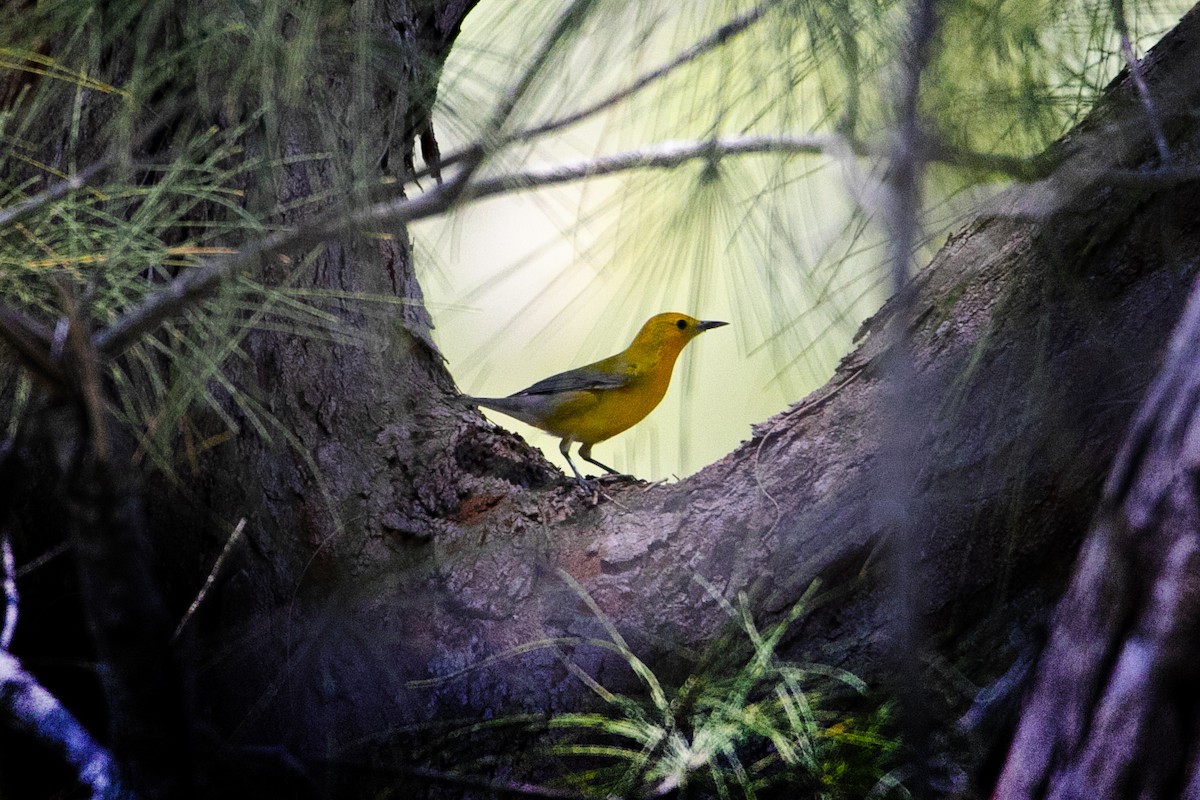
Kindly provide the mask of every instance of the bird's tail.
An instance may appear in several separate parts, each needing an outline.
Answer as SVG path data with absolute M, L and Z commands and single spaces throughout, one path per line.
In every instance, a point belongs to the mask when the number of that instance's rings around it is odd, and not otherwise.
M 474 397 L 466 396 L 466 400 L 477 405 L 502 413 L 536 427 L 543 427 L 543 414 L 537 403 L 526 397 L 506 397 L 496 398 Z

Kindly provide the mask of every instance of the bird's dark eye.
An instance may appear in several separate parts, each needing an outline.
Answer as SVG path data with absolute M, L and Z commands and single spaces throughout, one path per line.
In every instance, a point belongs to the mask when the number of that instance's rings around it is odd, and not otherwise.
M 685 330 L 687 327 L 687 320 L 681 319 L 676 322 L 676 327 L 681 330 Z

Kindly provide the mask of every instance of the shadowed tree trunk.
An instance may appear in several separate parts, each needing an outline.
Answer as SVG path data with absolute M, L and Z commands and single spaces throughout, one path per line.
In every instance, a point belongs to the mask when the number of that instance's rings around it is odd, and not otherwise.
M 53 535 L 72 531 L 79 578 L 45 569 L 34 576 L 18 650 L 40 666 L 71 633 L 50 623 L 33 632 L 44 608 L 77 591 L 90 634 L 91 643 L 61 645 L 73 660 L 99 660 L 106 709 L 81 703 L 85 724 L 105 730 L 132 788 L 147 797 L 186 795 L 193 777 L 186 723 L 227 717 L 237 701 L 193 694 L 173 668 L 202 652 L 184 642 L 167 649 L 172 629 L 200 585 L 238 517 L 246 515 L 255 563 L 239 563 L 220 604 L 229 615 L 286 605 L 297 590 L 327 593 L 332 582 L 380 559 L 379 551 L 432 535 L 427 507 L 442 504 L 414 463 L 436 468 L 445 458 L 437 431 L 464 413 L 445 402 L 456 393 L 431 337 L 404 230 L 374 230 L 328 243 L 313 255 L 300 250 L 261 260 L 255 274 L 271 286 L 294 283 L 301 263 L 307 290 L 405 299 L 389 318 L 344 301 L 336 334 L 349 331 L 367 346 L 331 347 L 317 339 L 255 332 L 243 342 L 245 358 L 232 360 L 226 373 L 278 422 L 270 442 L 242 415 L 241 437 L 206 454 L 184 493 L 156 486 L 144 508 L 129 465 L 133 448 L 123 438 L 102 458 L 90 440 L 112 435 L 105 425 L 85 425 L 83 402 L 64 391 L 23 426 L 20 452 L 6 468 L 20 479 L 5 494 L 0 525 L 12 521 L 25 562 L 53 548 Z M 285 39 L 316 17 L 326 46 L 297 98 L 259 97 L 274 107 L 241 137 L 246 208 L 271 224 L 303 228 L 324 213 L 384 190 L 382 179 L 411 174 L 418 139 L 428 160 L 436 149 L 429 120 L 440 67 L 474 0 L 309 4 L 275 20 Z M 244 36 L 252 57 L 256 25 L 272 24 L 219 1 L 178 5 L 146 4 L 137 15 L 119 7 L 94 9 L 94 24 L 85 32 L 104 49 L 102 79 L 114 86 L 155 86 L 163 105 L 133 119 L 147 128 L 113 144 L 110 136 L 119 103 L 110 92 L 79 92 L 80 146 L 66 154 L 60 129 L 25 131 L 31 141 L 46 141 L 45 173 L 69 173 L 82 161 L 111 169 L 123 149 L 147 186 L 158 179 L 152 165 L 195 131 L 245 126 L 239 97 L 223 94 L 229 66 L 208 58 L 209 38 Z M 67 65 L 82 57 L 66 37 L 37 44 Z M 4 787 L 39 793 L 20 771 L 0 770 Z M 291 786 L 297 770 L 284 759 L 264 784 Z M 382 437 L 391 420 L 411 418 L 421 424 L 386 442 Z M 225 208 L 215 204 L 192 212 L 200 224 L 225 221 Z M 203 685 L 205 664 L 184 671 Z M 165 586 L 152 585 L 154 568 L 169 576 Z M 15 177 L 34 193 L 39 178 Z M 207 729 L 197 746 L 212 750 Z M 227 57 L 228 42 L 210 48 Z M 174 608 L 168 618 L 160 589 Z M 20 109 L 18 92 L 4 95 Z
M 1196 739 L 1200 698 L 1195 683 L 1196 664 L 1200 662 L 1200 500 L 1196 472 L 1200 462 L 1200 284 L 1195 284 L 1187 311 L 1172 338 L 1168 357 L 1139 410 L 1110 474 L 1096 521 L 1083 549 L 1067 594 L 1057 608 L 1051 634 L 995 796 L 1003 800 L 1034 798 L 1200 798 L 1200 743 Z

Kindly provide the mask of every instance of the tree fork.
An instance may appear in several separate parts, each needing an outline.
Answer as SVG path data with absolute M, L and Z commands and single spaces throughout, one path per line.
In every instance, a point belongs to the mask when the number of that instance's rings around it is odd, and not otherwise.
M 861 344 L 812 398 L 756 427 L 752 439 L 715 464 L 675 486 L 607 487 L 612 500 L 590 509 L 565 485 L 547 489 L 540 461 L 446 401 L 442 426 L 421 435 L 453 458 L 425 471 L 409 460 L 410 420 L 387 424 L 376 442 L 396 446 L 394 464 L 423 481 L 416 503 L 433 533 L 428 546 L 375 550 L 352 582 L 326 583 L 322 596 L 266 610 L 243 631 L 247 654 L 229 674 L 277 649 L 262 632 L 290 619 L 294 648 L 285 672 L 249 692 L 258 701 L 248 727 L 288 718 L 311 747 L 310 731 L 368 736 L 361 703 L 370 703 L 382 733 L 400 722 L 572 707 L 586 695 L 549 648 L 489 661 L 516 646 L 558 637 L 603 636 L 602 628 L 556 574 L 556 567 L 571 573 L 650 664 L 677 664 L 705 646 L 725 625 L 725 615 L 692 578 L 700 575 L 727 594 L 753 589 L 758 614 L 785 610 L 817 576 L 836 594 L 805 622 L 790 651 L 877 677 L 890 607 L 870 554 L 887 545 L 871 516 L 867 487 L 873 486 L 888 391 L 877 371 L 890 325 L 908 335 L 916 369 L 933 396 L 934 422 L 918 434 L 931 464 L 912 489 L 918 536 L 922 626 L 935 636 L 927 645 L 975 682 L 1002 674 L 1012 656 L 1011 636 L 1044 616 L 1063 586 L 1121 433 L 1154 370 L 1198 263 L 1200 192 L 1192 180 L 1107 186 L 1095 176 L 1153 167 L 1157 156 L 1139 97 L 1123 73 L 1090 116 L 1053 147 L 1061 166 L 1052 178 L 1017 189 L 949 241 L 916 279 L 912 318 L 898 318 L 890 303 L 862 328 Z M 1143 60 L 1143 73 L 1179 169 L 1194 168 L 1193 121 L 1169 110 L 1195 107 L 1200 98 L 1200 16 L 1194 11 Z M 571 658 L 615 690 L 633 682 L 611 655 L 581 643 Z M 287 689 L 289 710 L 272 700 Z M 348 730 L 332 723 L 355 718 Z

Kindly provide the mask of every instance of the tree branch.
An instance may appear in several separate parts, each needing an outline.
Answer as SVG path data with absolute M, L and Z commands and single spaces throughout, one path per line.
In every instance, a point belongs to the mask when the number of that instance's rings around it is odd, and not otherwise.
M 731 20 L 681 53 L 676 58 L 641 76 L 625 87 L 596 102 L 566 116 L 507 135 L 494 144 L 497 148 L 520 142 L 527 142 L 544 135 L 574 125 L 610 108 L 629 98 L 707 53 L 723 45 L 761 20 L 770 9 L 780 4 L 781 0 L 769 0 L 748 12 Z M 475 145 L 438 161 L 441 166 L 453 165 L 479 150 Z M 428 168 L 412 177 L 416 179 L 431 174 L 432 168 Z
M 94 335 L 94 346 L 103 356 L 114 356 L 167 319 L 173 318 L 195 303 L 213 293 L 227 279 L 257 259 L 269 257 L 284 251 L 316 245 L 351 231 L 402 225 L 446 212 L 456 205 L 496 196 L 643 169 L 673 169 L 691 161 L 760 154 L 884 157 L 889 151 L 837 135 L 814 134 L 791 136 L 734 136 L 703 141 L 687 140 L 668 141 L 626 152 L 546 166 L 470 181 L 483 154 L 481 150 L 452 179 L 414 198 L 401 197 L 331 214 L 301 229 L 281 231 L 254 242 L 232 255 L 208 260 L 184 274 Z M 924 161 L 957 165 L 1026 179 L 1049 173 L 1056 163 L 1043 156 L 1023 159 L 948 148 L 933 140 L 917 137 L 915 150 Z M 1145 185 L 1155 183 L 1157 173 L 1126 170 L 1099 170 L 1076 175 L 1079 186 L 1104 179 Z M 1200 170 L 1164 170 L 1162 180 L 1175 183 L 1198 179 Z
M 0 564 L 3 570 L 4 615 L 0 635 L 0 709 L 4 711 L 0 718 L 13 731 L 30 736 L 58 751 L 66 762 L 73 767 L 80 782 L 89 787 L 92 800 L 108 800 L 119 796 L 116 766 L 107 751 L 96 743 L 68 710 L 29 673 L 23 669 L 18 659 L 9 652 L 17 621 L 19 598 L 15 580 L 16 573 L 14 556 L 8 536 L 0 534 Z
M 1164 132 L 1153 99 L 1150 94 L 1146 83 L 1141 64 L 1133 48 L 1125 15 L 1123 0 L 1113 0 L 1114 23 L 1119 35 L 1122 54 L 1125 60 L 1138 97 L 1143 107 L 1154 144 L 1162 167 L 1170 167 L 1171 157 Z
M 489 151 L 482 145 L 463 154 L 461 168 L 454 178 L 414 198 L 401 197 L 332 214 L 300 230 L 282 231 L 252 243 L 234 255 L 208 260 L 180 277 L 94 335 L 94 345 L 101 356 L 115 356 L 145 334 L 216 290 L 222 282 L 256 259 L 268 257 L 288 249 L 315 245 L 355 229 L 401 225 L 442 213 L 457 204 L 518 191 L 550 186 L 638 169 L 671 169 L 693 160 L 759 154 L 886 158 L 890 150 L 842 136 L 814 134 L 793 136 L 735 136 L 703 141 L 669 141 L 631 151 L 473 180 L 477 168 Z M 1090 185 L 1102 182 L 1151 188 L 1171 186 L 1200 179 L 1200 170 L 1193 167 L 1140 171 L 1114 168 L 1111 159 L 1104 159 L 1102 167 L 1092 168 L 1070 154 L 1071 170 L 1060 172 L 1065 157 L 1050 151 L 1027 159 L 963 150 L 915 131 L 906 146 L 921 160 L 1011 176 L 1021 180 L 1046 179 L 1029 188 L 1031 198 L 1013 213 L 1020 215 L 1052 212 Z M 532 82 L 537 65 L 545 62 L 551 50 L 549 43 L 513 92 L 522 96 Z M 494 136 L 511 114 L 516 99 L 510 98 L 493 116 Z M 730 24 L 738 31 L 752 23 L 753 13 Z M 568 10 L 559 27 L 568 30 L 572 12 Z
M 26 219 L 48 205 L 83 187 L 93 178 L 111 166 L 111 160 L 105 159 L 93 164 L 72 176 L 23 201 L 0 212 L 0 229 L 16 224 Z
M 81 782 L 88 787 L 92 800 L 114 800 L 122 795 L 117 775 L 116 765 L 106 750 L 98 745 L 68 710 L 29 673 L 24 670 L 17 659 L 5 650 L 0 650 L 0 706 L 4 711 L 4 719 L 19 733 L 24 733 L 50 745 L 60 752 L 64 760 L 74 768 Z
M 465 180 L 474 168 L 468 166 L 453 179 L 413 199 L 402 199 L 369 206 L 358 212 L 331 214 L 303 228 L 278 232 L 250 244 L 235 254 L 206 261 L 173 281 L 93 336 L 93 344 L 98 352 L 109 357 L 117 355 L 143 335 L 156 329 L 162 322 L 175 317 L 194 304 L 215 292 L 225 280 L 237 274 L 256 259 L 266 258 L 286 250 L 316 245 L 352 230 L 386 224 L 396 225 L 438 214 L 450 208 L 460 198 Z
M 3 622 L 0 628 L 0 650 L 7 651 L 10 647 L 16 628 L 18 613 L 18 603 L 19 597 L 15 580 L 16 574 L 15 563 L 10 540 L 6 534 L 0 533 L 0 567 L 3 571 L 3 583 L 4 609 Z
M 900 324 L 889 326 L 880 371 L 886 383 L 884 416 L 880 427 L 879 470 L 875 477 L 871 514 L 884 536 L 887 550 L 889 581 L 897 599 L 890 629 L 892 684 L 900 705 L 902 736 L 914 762 L 911 790 L 918 799 L 929 795 L 929 767 L 932 729 L 922 656 L 919 587 L 922 583 L 920 512 L 916 493 L 930 454 L 920 446 L 929 423 L 930 399 L 927 383 L 915 368 L 915 344 L 910 340 L 918 289 L 911 279 L 914 242 L 922 225 L 921 210 L 926 162 L 919 103 L 922 76 L 929 63 L 938 26 L 934 0 L 914 0 L 910 3 L 908 32 L 896 102 L 897 131 L 883 182 L 884 205 L 881 217 L 888 234 L 887 252 L 893 311 Z
M 25 314 L 0 303 L 0 340 L 8 345 L 33 377 L 43 382 L 54 392 L 63 392 L 66 388 L 66 376 L 61 365 L 52 355 L 53 336 L 49 329 Z

